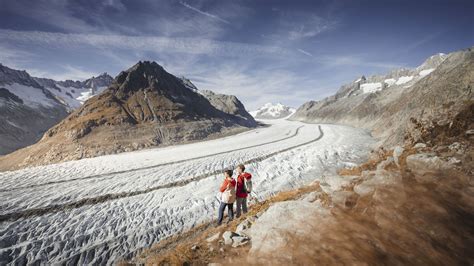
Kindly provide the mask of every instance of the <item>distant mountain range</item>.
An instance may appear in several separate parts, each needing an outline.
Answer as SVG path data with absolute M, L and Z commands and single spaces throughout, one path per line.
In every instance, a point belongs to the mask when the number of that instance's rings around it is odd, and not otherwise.
M 96 77 L 93 77 L 84 81 L 74 81 L 70 80 L 62 81 L 56 81 L 51 79 L 41 78 L 34 78 L 38 83 L 51 92 L 70 110 L 73 110 L 79 107 L 88 99 L 97 94 L 101 92 L 109 86 L 113 82 L 113 78 L 109 75 L 106 72 Z
M 254 118 L 259 119 L 278 119 L 287 117 L 294 113 L 296 109 L 286 106 L 280 103 L 275 104 L 269 103 L 264 104 L 262 107 L 255 111 L 250 112 L 250 113 Z
M 216 94 L 210 91 L 200 91 L 186 78 L 178 78 L 167 72 L 155 62 L 140 62 L 127 70 L 122 72 L 111 82 L 107 74 L 82 82 L 56 82 L 51 80 L 31 78 L 26 72 L 22 72 L 32 83 L 24 88 L 25 92 L 17 97 L 26 99 L 36 85 L 38 91 L 48 96 L 38 104 L 42 106 L 48 104 L 62 112 L 53 119 L 57 122 L 67 115 L 66 109 L 76 105 L 69 105 L 74 97 L 70 97 L 69 102 L 63 101 L 57 95 L 76 95 L 82 90 L 82 96 L 89 98 L 61 122 L 48 130 L 38 143 L 0 158 L 0 167 L 6 169 L 64 161 L 134 150 L 157 145 L 169 145 L 215 137 L 239 132 L 257 125 L 252 116 L 246 112 L 242 103 L 234 96 Z M 8 88 L 9 101 L 19 105 L 15 100 L 16 86 L 5 82 Z M 84 86 L 91 86 L 88 94 L 83 91 Z M 111 84 L 105 89 L 107 83 Z M 56 96 L 52 91 L 56 91 Z
M 421 135 L 420 128 L 429 128 L 433 120 L 441 126 L 467 108 L 472 108 L 473 101 L 474 75 L 474 52 L 472 47 L 464 50 L 447 54 L 437 54 L 430 57 L 421 65 L 413 69 L 397 69 L 384 75 L 371 76 L 367 78 L 363 76 L 352 82 L 341 87 L 339 91 L 334 95 L 319 101 L 310 101 L 300 106 L 290 119 L 308 122 L 345 124 L 371 130 L 375 136 L 384 141 L 380 144 L 392 145 L 409 141 L 417 141 Z
M 41 138 L 44 132 L 67 116 L 70 111 L 79 107 L 86 100 L 102 90 L 109 85 L 113 79 L 105 73 L 97 77 L 93 77 L 85 81 L 57 81 L 50 79 L 32 77 L 25 71 L 15 70 L 0 64 L 0 155 L 5 154 L 34 143 Z

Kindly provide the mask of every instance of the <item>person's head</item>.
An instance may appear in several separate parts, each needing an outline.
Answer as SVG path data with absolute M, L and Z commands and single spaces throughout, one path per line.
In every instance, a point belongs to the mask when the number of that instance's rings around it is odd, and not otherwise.
M 239 175 L 240 174 L 244 172 L 245 170 L 245 166 L 243 164 L 239 164 L 237 167 L 237 171 Z
M 233 174 L 233 171 L 231 170 L 225 170 L 224 174 L 226 178 L 231 178 Z

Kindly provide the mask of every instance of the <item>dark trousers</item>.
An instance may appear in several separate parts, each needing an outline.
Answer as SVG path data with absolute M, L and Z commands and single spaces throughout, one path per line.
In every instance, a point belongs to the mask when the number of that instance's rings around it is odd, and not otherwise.
M 223 219 L 225 209 L 227 206 L 228 212 L 229 221 L 232 220 L 234 215 L 233 210 L 233 203 L 229 204 L 221 202 L 220 204 L 218 216 L 218 224 L 221 224 Z
M 236 217 L 239 218 L 241 214 L 241 209 L 245 215 L 246 212 L 247 214 L 247 198 L 241 198 L 237 197 L 236 200 Z

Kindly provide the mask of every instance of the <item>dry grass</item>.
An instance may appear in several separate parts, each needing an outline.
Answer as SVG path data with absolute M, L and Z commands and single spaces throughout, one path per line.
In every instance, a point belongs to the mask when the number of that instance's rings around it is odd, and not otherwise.
M 390 150 L 380 149 L 376 151 L 372 154 L 372 155 L 367 162 L 363 163 L 360 165 L 350 168 L 345 168 L 338 170 L 338 174 L 342 176 L 360 176 L 363 171 L 368 171 L 375 170 L 378 164 L 383 161 L 385 160 L 393 154 L 393 150 Z

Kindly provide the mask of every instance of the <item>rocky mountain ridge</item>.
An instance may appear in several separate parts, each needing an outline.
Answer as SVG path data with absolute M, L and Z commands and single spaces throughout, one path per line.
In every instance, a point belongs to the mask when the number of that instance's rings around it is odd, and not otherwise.
M 57 81 L 52 79 L 42 78 L 34 78 L 39 84 L 50 91 L 71 111 L 79 107 L 88 99 L 101 92 L 106 88 L 112 84 L 113 79 L 108 73 L 103 73 L 96 77 L 92 77 L 83 81 L 72 81 L 74 80 Z
M 41 140 L 36 144 L 8 155 L 0 159 L 0 166 L 7 168 L 50 163 L 85 158 L 161 145 L 168 145 L 211 138 L 242 131 L 257 125 L 255 121 L 245 110 L 242 104 L 233 96 L 226 96 L 205 92 L 218 108 L 214 107 L 207 98 L 184 85 L 182 80 L 165 71 L 161 66 L 154 62 L 145 61 L 138 63 L 117 76 L 111 86 L 98 95 L 91 98 L 61 122 L 46 132 Z M 229 100 L 232 105 L 226 106 Z
M 8 153 L 31 144 L 39 140 L 45 131 L 68 115 L 68 108 L 49 90 L 45 88 L 26 72 L 12 69 L 0 64 L 0 155 Z
M 440 54 L 430 57 L 419 67 L 411 70 L 407 69 L 396 70 L 384 75 L 367 78 L 363 77 L 349 84 L 345 85 L 334 95 L 319 101 L 311 101 L 302 105 L 290 119 L 309 122 L 317 122 L 345 124 L 370 130 L 380 140 L 381 144 L 392 145 L 400 144 L 410 138 L 407 134 L 413 125 L 406 121 L 426 121 L 426 123 L 433 123 L 433 117 L 436 117 L 436 123 L 444 123 L 448 121 L 469 103 L 473 101 L 472 87 L 474 86 L 474 52 L 472 47 L 464 50 L 447 54 Z M 387 79 L 392 79 L 389 85 Z M 384 85 L 379 81 L 384 80 Z

